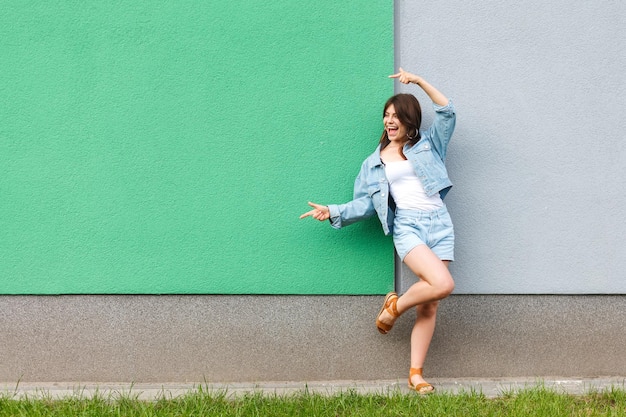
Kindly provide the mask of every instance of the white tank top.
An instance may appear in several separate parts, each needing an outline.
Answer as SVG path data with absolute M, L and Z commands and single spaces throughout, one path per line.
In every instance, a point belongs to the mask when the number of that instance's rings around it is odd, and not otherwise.
M 420 180 L 416 174 L 409 160 L 404 160 L 385 163 L 385 172 L 390 188 L 390 192 L 398 209 L 409 209 L 425 211 L 431 211 L 443 207 L 443 202 L 438 194 L 431 196 L 427 196 Z

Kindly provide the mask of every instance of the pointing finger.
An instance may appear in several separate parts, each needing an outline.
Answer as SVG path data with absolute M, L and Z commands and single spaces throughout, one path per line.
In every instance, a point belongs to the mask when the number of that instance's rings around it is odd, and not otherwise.
M 301 217 L 298 218 L 302 219 L 306 217 L 314 215 L 315 211 L 316 210 L 312 210 L 310 211 L 305 213 L 299 216 Z
M 311 202 L 308 202 L 308 205 L 312 207 L 317 210 L 322 210 L 326 207 L 325 206 Z

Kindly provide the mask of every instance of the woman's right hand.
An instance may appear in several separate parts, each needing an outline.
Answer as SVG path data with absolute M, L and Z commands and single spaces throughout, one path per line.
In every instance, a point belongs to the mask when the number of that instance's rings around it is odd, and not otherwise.
M 307 202 L 309 206 L 313 207 L 313 209 L 301 215 L 300 219 L 310 216 L 320 221 L 324 221 L 329 219 L 330 215 L 329 208 L 326 206 L 310 202 Z

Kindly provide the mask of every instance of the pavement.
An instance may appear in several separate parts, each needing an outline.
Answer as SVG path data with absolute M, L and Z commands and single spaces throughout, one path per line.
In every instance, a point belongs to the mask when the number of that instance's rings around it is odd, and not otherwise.
M 71 397 L 90 398 L 97 394 L 108 398 L 127 397 L 149 401 L 164 398 L 173 398 L 201 390 L 234 397 L 252 393 L 261 393 L 269 395 L 287 395 L 307 392 L 331 395 L 347 391 L 368 394 L 389 394 L 397 392 L 405 393 L 409 391 L 404 380 L 378 380 L 374 381 L 337 381 L 291 382 L 229 383 L 70 383 L 0 383 L 0 396 L 18 399 L 29 398 L 59 399 Z M 626 389 L 626 377 L 599 377 L 579 379 L 566 378 L 536 379 L 527 378 L 505 379 L 432 379 L 428 381 L 436 387 L 437 393 L 448 393 L 477 392 L 491 398 L 526 388 L 541 386 L 563 393 L 580 395 L 593 391 L 604 391 L 613 388 Z

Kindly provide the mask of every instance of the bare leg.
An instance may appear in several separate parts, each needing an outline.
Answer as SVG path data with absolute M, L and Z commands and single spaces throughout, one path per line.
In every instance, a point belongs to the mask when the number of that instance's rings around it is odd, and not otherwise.
M 454 281 L 448 269 L 449 262 L 440 260 L 426 245 L 420 245 L 411 250 L 404 260 L 405 263 L 420 280 L 409 288 L 396 302 L 397 312 L 401 314 L 413 307 L 417 307 L 417 318 L 411 334 L 411 368 L 422 368 L 435 330 L 438 301 L 448 296 L 454 290 Z M 395 318 L 384 309 L 378 320 L 388 324 L 393 324 Z M 421 375 L 413 375 L 410 383 L 414 386 L 426 382 Z M 432 390 L 432 387 L 425 387 L 424 390 Z
M 449 261 L 442 261 L 425 245 L 419 245 L 409 252 L 404 259 L 405 263 L 420 280 L 414 284 L 398 299 L 396 304 L 399 315 L 416 306 L 437 301 L 446 297 L 454 290 L 454 281 L 447 267 Z M 385 311 L 384 311 L 379 320 L 387 324 L 393 324 L 395 318 Z
M 417 318 L 412 331 L 411 338 L 411 368 L 423 368 L 427 353 L 434 333 L 436 321 L 436 315 L 439 302 L 435 301 L 417 306 Z M 414 386 L 426 381 L 419 375 L 414 375 L 411 379 Z

